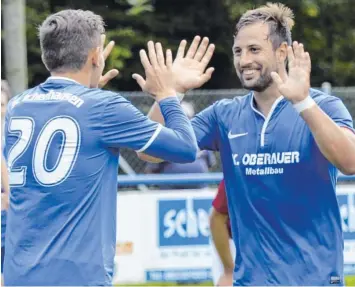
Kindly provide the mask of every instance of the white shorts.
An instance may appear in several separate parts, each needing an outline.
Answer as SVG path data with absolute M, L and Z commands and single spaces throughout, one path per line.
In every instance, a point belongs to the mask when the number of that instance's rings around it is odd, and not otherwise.
M 212 277 L 214 286 L 216 286 L 217 283 L 224 270 L 223 265 L 221 261 L 215 248 L 215 246 L 212 240 L 210 239 L 211 252 L 212 256 L 211 255 L 212 261 Z M 229 239 L 229 243 L 232 256 L 233 260 L 233 262 L 235 261 L 236 251 L 236 249 L 234 243 L 232 239 Z

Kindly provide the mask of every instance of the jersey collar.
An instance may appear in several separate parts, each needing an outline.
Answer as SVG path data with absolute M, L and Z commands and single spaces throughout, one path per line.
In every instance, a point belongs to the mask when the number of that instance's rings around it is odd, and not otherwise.
M 250 103 L 251 109 L 265 120 L 268 118 L 270 119 L 272 116 L 272 115 L 277 113 L 284 105 L 287 101 L 283 96 L 281 96 L 275 100 L 267 117 L 267 118 L 255 107 L 254 98 L 254 94 L 255 93 L 251 92 Z
M 70 78 L 66 77 L 55 76 L 51 76 L 47 78 L 46 82 L 49 81 L 68 81 L 81 85 L 80 83 Z

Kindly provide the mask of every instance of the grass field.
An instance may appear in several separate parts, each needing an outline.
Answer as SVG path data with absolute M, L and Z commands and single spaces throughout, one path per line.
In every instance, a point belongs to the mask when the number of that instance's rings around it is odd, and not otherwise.
M 178 285 L 174 282 L 152 282 L 154 283 L 136 284 L 129 285 L 129 284 L 120 285 L 120 284 L 116 286 L 213 286 L 212 282 L 204 282 L 197 284 L 190 284 L 186 285 L 178 284 Z M 355 286 L 355 276 L 347 276 L 345 279 L 345 285 L 348 286 Z
M 355 276 L 347 276 L 345 279 L 346 286 L 355 286 Z

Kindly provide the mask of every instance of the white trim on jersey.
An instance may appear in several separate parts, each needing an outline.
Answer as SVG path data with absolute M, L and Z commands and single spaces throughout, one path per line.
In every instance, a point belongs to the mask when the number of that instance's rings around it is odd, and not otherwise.
M 159 134 L 162 129 L 162 125 L 160 124 L 158 124 L 157 128 L 151 137 L 145 145 L 140 149 L 135 152 L 142 152 L 146 150 L 153 142 Z
M 264 123 L 262 127 L 261 134 L 260 144 L 262 148 L 265 144 L 265 135 L 266 129 L 273 113 L 278 104 L 284 99 L 283 95 L 276 99 L 271 108 L 267 117 L 265 119 L 265 116 L 259 111 L 255 108 L 253 102 L 254 98 L 254 94 L 253 92 L 250 103 L 252 110 L 262 116 L 264 120 Z
M 58 76 L 51 76 L 46 79 L 48 80 L 65 80 L 70 81 L 75 83 L 80 84 L 80 83 L 70 78 Z

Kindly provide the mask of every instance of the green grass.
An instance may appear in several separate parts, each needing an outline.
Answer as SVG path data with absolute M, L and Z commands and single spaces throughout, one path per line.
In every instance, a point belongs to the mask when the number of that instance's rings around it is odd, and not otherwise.
M 178 284 L 174 283 L 176 282 L 148 282 L 150 283 L 136 284 L 119 284 L 115 286 L 184 286 L 186 285 Z M 348 286 L 355 286 L 355 276 L 346 276 L 345 281 L 345 285 Z M 203 283 L 193 284 L 187 284 L 186 286 L 213 286 L 212 282 L 201 282 Z
M 345 285 L 348 286 L 355 286 L 355 276 L 346 276 L 345 281 Z

